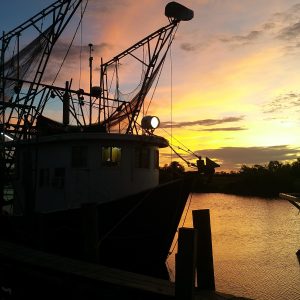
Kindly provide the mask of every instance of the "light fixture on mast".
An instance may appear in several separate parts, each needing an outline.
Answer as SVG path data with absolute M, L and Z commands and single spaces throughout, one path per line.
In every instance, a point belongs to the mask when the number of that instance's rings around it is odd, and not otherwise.
M 158 117 L 154 116 L 144 116 L 141 122 L 141 127 L 145 130 L 147 130 L 151 132 L 152 133 L 155 129 L 159 127 L 160 121 Z

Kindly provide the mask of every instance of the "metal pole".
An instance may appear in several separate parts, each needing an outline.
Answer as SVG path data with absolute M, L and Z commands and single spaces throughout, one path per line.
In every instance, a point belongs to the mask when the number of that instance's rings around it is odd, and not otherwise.
M 2 37 L 1 53 L 0 62 L 0 101 L 3 102 L 1 111 L 0 136 L 0 142 L 1 140 L 0 147 L 0 194 L 1 192 L 0 199 L 0 214 L 2 213 L 2 209 L 4 204 L 4 197 L 5 191 L 4 193 L 5 183 L 4 185 L 6 171 L 5 167 L 5 102 L 4 104 L 5 98 L 4 71 L 5 49 L 5 41 L 4 37 L 5 33 L 3 30 Z
M 92 69 L 93 63 L 92 65 L 93 59 L 92 55 L 93 47 L 92 49 L 93 45 L 93 44 L 90 43 L 88 46 L 89 46 L 90 55 L 89 59 L 90 75 L 90 104 L 89 121 L 90 126 L 92 123 L 92 95 L 91 97 L 92 89 Z
M 20 49 L 20 33 L 18 33 L 17 36 L 17 83 L 19 86 L 20 72 L 20 57 L 19 53 Z

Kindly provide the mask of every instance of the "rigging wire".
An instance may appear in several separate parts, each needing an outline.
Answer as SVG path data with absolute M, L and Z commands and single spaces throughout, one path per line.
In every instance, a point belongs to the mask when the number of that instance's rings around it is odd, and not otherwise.
M 197 157 L 199 157 L 198 155 L 191 150 L 186 146 L 179 140 L 173 135 L 173 139 L 175 140 L 185 148 L 188 150 L 181 149 L 192 154 Z M 171 136 L 171 134 L 163 128 L 158 128 L 162 130 L 170 136 Z
M 54 80 L 53 80 L 52 84 L 53 86 L 55 82 L 64 64 L 67 57 L 72 46 L 77 33 L 80 25 L 82 21 L 83 15 L 84 14 L 87 7 L 88 1 L 88 0 L 87 1 L 85 4 L 85 6 L 83 12 L 83 13 L 80 18 L 80 20 L 77 26 L 71 41 L 71 43 L 70 43 L 66 53 L 64 57 L 57 73 L 55 76 Z
M 170 78 L 171 76 L 170 80 L 171 92 L 170 90 L 171 104 L 171 116 L 170 120 L 171 124 L 171 144 L 173 144 L 173 74 L 172 57 L 172 46 L 170 46 Z M 171 147 L 171 153 L 170 155 L 171 159 L 171 163 L 173 160 L 173 156 L 172 149 Z
M 147 107 L 146 114 L 147 116 L 148 111 L 153 99 L 154 95 L 154 94 L 156 91 L 160 77 L 162 73 L 163 68 L 165 61 L 166 60 L 164 60 L 160 69 L 157 80 L 156 79 L 156 83 L 152 94 L 151 97 L 150 101 Z M 178 26 L 177 26 L 173 36 L 174 37 L 170 36 L 168 48 L 169 46 L 170 50 L 171 52 L 172 42 L 173 41 L 178 28 Z M 171 88 L 172 90 L 172 85 Z M 172 75 L 171 76 L 172 78 Z
M 181 159 L 190 167 L 191 166 L 193 166 L 193 164 L 192 164 L 181 155 L 176 151 L 175 150 L 170 144 L 169 146 L 171 150 L 172 151 Z
M 154 187 L 147 191 L 141 200 L 136 203 L 135 204 L 131 209 L 118 220 L 107 232 L 103 234 L 103 236 L 98 239 L 97 243 L 97 247 L 100 247 L 101 243 L 112 234 L 112 232 L 116 229 L 133 213 L 134 213 L 139 206 L 143 204 L 146 199 L 158 188 L 156 187 Z
M 187 163 L 188 166 L 195 166 L 194 164 L 187 161 L 187 159 L 183 158 L 183 156 L 178 153 L 178 152 L 174 150 L 174 147 L 176 147 L 181 150 L 193 155 L 198 158 L 200 158 L 200 156 L 196 154 L 196 153 L 191 150 L 176 138 L 177 137 L 172 136 L 172 138 L 176 140 L 179 143 L 186 149 L 184 149 L 178 146 L 174 145 L 171 143 L 170 142 L 169 146 L 174 153 L 180 158 Z M 163 130 L 164 132 L 170 136 L 171 136 L 171 134 L 163 128 L 157 128 Z
M 168 258 L 172 255 L 176 248 L 178 244 L 178 230 L 177 228 L 175 239 L 174 237 L 175 242 L 173 242 L 173 246 L 171 246 L 171 248 L 168 253 L 166 261 L 166 265 L 170 274 L 172 274 L 173 273 L 171 268 L 168 263 Z M 180 228 L 184 227 L 188 214 L 190 211 L 190 209 L 192 201 L 193 194 L 191 193 L 190 192 L 189 198 L 187 202 L 187 208 L 185 209 L 185 213 L 183 219 L 182 224 L 177 227 Z
M 160 77 L 162 73 L 163 68 L 165 61 L 163 61 L 163 62 L 158 75 L 156 81 L 156 85 L 155 83 L 154 89 L 151 96 L 149 103 L 147 107 L 145 115 L 146 114 L 147 116 L 148 111 L 153 99 L 154 95 L 154 94 L 156 91 Z

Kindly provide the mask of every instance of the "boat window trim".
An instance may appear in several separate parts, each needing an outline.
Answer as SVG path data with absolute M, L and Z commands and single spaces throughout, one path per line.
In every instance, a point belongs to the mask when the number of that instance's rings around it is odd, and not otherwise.
M 148 169 L 150 168 L 150 148 L 148 147 L 135 147 L 135 168 Z
M 73 145 L 71 151 L 71 164 L 72 168 L 86 168 L 88 165 L 88 148 L 87 146 L 79 145 Z

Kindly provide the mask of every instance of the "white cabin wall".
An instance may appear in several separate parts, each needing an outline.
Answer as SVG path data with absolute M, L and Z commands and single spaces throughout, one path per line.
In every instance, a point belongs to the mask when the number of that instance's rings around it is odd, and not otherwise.
M 55 143 L 52 144 L 42 144 L 39 149 L 37 157 L 38 161 L 37 176 L 36 211 L 50 211 L 64 208 L 68 207 L 67 190 L 68 184 L 67 180 L 68 176 L 70 161 L 69 163 L 70 158 L 69 151 L 68 147 L 62 145 L 60 147 Z M 65 176 L 63 186 L 59 185 L 61 184 L 55 180 L 55 169 L 64 167 L 65 171 Z M 42 186 L 41 187 L 39 183 L 40 179 L 40 169 L 48 170 L 49 174 L 49 181 Z
M 122 148 L 121 166 L 103 166 L 102 163 L 101 149 L 102 145 L 100 141 L 84 142 L 76 142 L 44 144 L 40 145 L 38 157 L 38 169 L 49 169 L 50 177 L 48 186 L 41 186 L 37 185 L 37 194 L 36 211 L 49 211 L 74 208 L 79 207 L 82 203 L 95 202 L 104 202 L 116 199 L 154 187 L 158 184 L 159 176 L 159 171 L 154 166 L 154 158 L 155 146 L 146 146 L 150 148 L 150 163 L 149 168 L 135 168 L 135 148 L 134 144 L 124 145 Z M 71 162 L 71 153 L 73 145 L 88 145 L 87 160 L 87 167 L 81 168 L 73 168 Z M 61 188 L 53 186 L 53 181 L 55 168 L 65 168 L 64 186 Z M 38 170 L 38 176 L 41 171 Z

